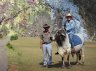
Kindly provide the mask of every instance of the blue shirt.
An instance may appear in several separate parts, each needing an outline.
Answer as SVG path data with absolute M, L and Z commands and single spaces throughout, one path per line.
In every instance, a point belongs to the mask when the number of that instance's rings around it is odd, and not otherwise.
M 74 34 L 75 32 L 75 22 L 72 20 L 68 21 L 70 22 L 66 21 L 64 25 L 64 26 L 68 34 Z
M 72 34 L 79 33 L 81 28 L 80 27 L 80 22 L 76 20 L 70 20 L 69 22 L 67 21 L 65 22 L 64 27 L 66 30 L 68 34 Z

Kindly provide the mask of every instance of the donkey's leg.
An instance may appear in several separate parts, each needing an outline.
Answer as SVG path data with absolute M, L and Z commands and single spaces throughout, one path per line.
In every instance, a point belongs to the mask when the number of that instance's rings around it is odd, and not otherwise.
M 67 58 L 68 64 L 68 68 L 72 67 L 71 66 L 70 59 L 70 55 L 72 54 L 69 53 Z
M 82 48 L 81 51 L 82 61 L 83 66 L 84 64 L 84 48 Z
M 82 49 L 80 49 L 77 53 L 76 51 L 77 58 L 76 62 L 77 64 L 82 64 L 84 62 L 82 60 L 82 63 L 81 62 L 81 58 L 83 60 L 84 58 L 82 56 Z
M 76 64 L 79 64 L 79 55 L 77 51 L 76 53 L 76 58 L 77 56 L 76 60 Z
M 65 66 L 65 61 L 63 56 L 62 58 L 62 68 L 66 67 Z
M 76 59 L 76 64 L 82 64 L 80 63 L 81 57 L 81 48 L 80 50 L 76 52 L 77 60 Z

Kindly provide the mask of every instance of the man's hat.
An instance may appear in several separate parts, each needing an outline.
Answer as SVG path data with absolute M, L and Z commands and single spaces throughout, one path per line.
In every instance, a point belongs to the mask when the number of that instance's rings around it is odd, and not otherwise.
M 68 17 L 72 17 L 71 13 L 69 13 L 66 15 L 66 19 Z
M 51 27 L 47 24 L 45 24 L 44 23 L 43 28 L 49 28 Z

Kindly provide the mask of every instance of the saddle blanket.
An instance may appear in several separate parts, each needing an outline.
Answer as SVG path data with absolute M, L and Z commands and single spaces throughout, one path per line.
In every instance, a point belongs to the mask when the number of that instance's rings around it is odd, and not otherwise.
M 82 41 L 80 37 L 76 35 L 72 35 L 71 40 L 69 37 L 70 42 L 72 47 L 74 47 L 80 44 L 82 44 Z

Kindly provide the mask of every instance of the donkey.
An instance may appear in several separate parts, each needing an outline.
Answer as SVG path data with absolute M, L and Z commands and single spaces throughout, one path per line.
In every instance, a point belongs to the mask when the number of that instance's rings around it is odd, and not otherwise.
M 55 36 L 55 40 L 57 44 L 58 48 L 58 52 L 62 59 L 62 66 L 64 69 L 65 65 L 65 56 L 67 56 L 68 64 L 69 68 L 71 66 L 70 62 L 70 58 L 71 52 L 72 51 L 71 48 L 71 44 L 70 44 L 68 35 L 64 29 L 60 29 L 56 32 Z M 81 59 L 81 54 L 83 59 L 82 63 L 84 64 L 84 52 L 82 46 L 83 46 L 83 42 L 82 44 L 77 45 L 74 47 L 75 51 L 75 53 L 77 56 L 76 63 L 78 64 Z M 80 39 L 83 38 L 78 35 L 76 36 L 80 37 Z

